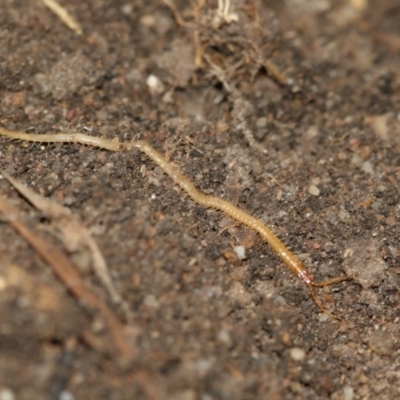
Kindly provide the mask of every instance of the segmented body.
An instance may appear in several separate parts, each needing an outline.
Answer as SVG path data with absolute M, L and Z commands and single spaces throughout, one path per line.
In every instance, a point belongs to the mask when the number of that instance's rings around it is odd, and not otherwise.
M 197 203 L 202 206 L 216 209 L 221 211 L 230 216 L 237 221 L 247 226 L 257 232 L 271 247 L 278 256 L 292 272 L 300 278 L 307 286 L 314 301 L 321 311 L 333 318 L 340 319 L 322 306 L 312 287 L 319 287 L 334 284 L 349 279 L 347 276 L 335 278 L 324 282 L 315 282 L 312 276 L 306 269 L 303 264 L 294 253 L 290 251 L 280 239 L 259 219 L 253 217 L 224 199 L 207 195 L 199 191 L 190 180 L 181 171 L 150 145 L 143 141 L 137 141 L 122 143 L 117 140 L 111 140 L 78 133 L 42 134 L 30 134 L 12 131 L 0 127 L 0 134 L 15 139 L 38 142 L 47 142 L 78 143 L 106 149 L 112 151 L 117 151 L 136 148 L 144 153 L 156 164 L 185 192 Z

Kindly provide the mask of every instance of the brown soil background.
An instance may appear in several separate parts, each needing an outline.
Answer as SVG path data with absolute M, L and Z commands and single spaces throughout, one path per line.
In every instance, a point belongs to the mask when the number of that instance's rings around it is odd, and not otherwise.
M 194 65 L 194 8 L 184 1 L 174 3 L 191 26 L 179 27 L 170 9 L 159 1 L 97 0 L 62 2 L 82 25 L 83 35 L 78 37 L 38 1 L 6 0 L 0 1 L 0 125 L 10 129 L 41 133 L 73 130 L 126 141 L 141 137 L 174 161 L 205 193 L 222 196 L 267 222 L 320 280 L 352 272 L 356 279 L 318 291 L 325 305 L 346 319 L 338 322 L 319 313 L 305 287 L 254 233 L 216 211 L 204 209 L 187 198 L 151 161 L 137 152 L 114 153 L 77 145 L 34 145 L 0 138 L 0 167 L 42 195 L 61 201 L 89 227 L 107 260 L 117 289 L 130 305 L 134 318 L 130 338 L 139 355 L 126 366 L 113 351 L 100 351 L 109 334 L 100 317 L 76 300 L 4 218 L 0 226 L 0 395 L 13 393 L 16 399 L 58 399 L 62 390 L 76 399 L 172 399 L 180 400 L 243 399 L 394 399 L 400 397 L 400 251 L 399 247 L 400 115 L 400 3 L 395 0 L 372 0 L 360 11 L 346 1 L 313 0 L 259 1 L 258 13 L 252 0 L 232 2 L 240 21 L 230 24 L 212 25 L 217 2 L 209 1 L 198 19 L 200 41 L 209 45 L 203 67 Z M 0 188 L 23 211 L 28 225 L 35 229 L 49 222 L 17 195 L 3 179 Z M 88 265 L 86 254 L 67 254 L 79 267 L 90 288 L 108 301 L 106 293 Z M 272 62 L 291 81 L 284 85 L 263 66 L 264 61 Z M 246 259 L 240 262 L 233 250 L 238 244 L 246 247 Z M 153 74 L 163 85 L 151 91 L 146 81 Z M 51 241 L 54 236 L 40 230 Z M 110 304 L 120 319 L 120 311 Z

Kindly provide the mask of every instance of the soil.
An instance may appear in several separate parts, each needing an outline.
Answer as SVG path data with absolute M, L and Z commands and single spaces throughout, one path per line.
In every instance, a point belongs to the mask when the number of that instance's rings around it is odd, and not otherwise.
M 217 14 L 217 1 L 207 1 L 204 7 L 178 0 L 174 3 L 184 24 L 163 1 L 119 0 L 60 1 L 83 27 L 81 37 L 67 27 L 39 1 L 1 0 L 0 5 L 0 126 L 29 133 L 56 133 L 74 131 L 126 141 L 140 138 L 149 142 L 175 164 L 205 193 L 229 199 L 237 206 L 264 220 L 303 262 L 318 281 L 350 273 L 355 279 L 316 291 L 325 306 L 344 319 L 339 322 L 319 312 L 304 285 L 257 235 L 216 210 L 205 209 L 188 198 L 156 165 L 137 151 L 115 153 L 76 144 L 32 144 L 0 138 L 0 167 L 41 195 L 60 201 L 86 224 L 107 260 L 116 289 L 128 303 L 134 319 L 128 326 L 136 357 L 127 364 L 114 350 L 103 351 L 109 334 L 100 315 L 71 294 L 33 250 L 2 217 L 0 236 L 0 399 L 174 399 L 178 400 L 245 399 L 400 399 L 400 259 L 399 236 L 400 212 L 400 3 L 395 0 L 346 1 L 342 0 L 233 1 L 230 15 Z M 3 178 L 0 189 L 23 213 L 25 223 L 62 249 L 77 266 L 91 291 L 100 295 L 122 322 L 123 316 L 96 278 L 85 255 L 70 253 L 59 240 L 43 229 L 50 222 L 21 198 Z M 245 258 L 237 256 L 238 245 L 245 248 Z

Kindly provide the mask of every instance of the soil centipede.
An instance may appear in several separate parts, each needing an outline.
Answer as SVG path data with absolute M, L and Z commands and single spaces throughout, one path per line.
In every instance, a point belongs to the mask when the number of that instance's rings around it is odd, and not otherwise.
M 348 276 L 343 276 L 320 282 L 315 282 L 313 276 L 308 272 L 303 264 L 265 224 L 259 219 L 253 217 L 224 199 L 207 195 L 199 191 L 189 179 L 176 167 L 157 151 L 147 143 L 143 141 L 136 141 L 124 143 L 118 141 L 101 138 L 78 133 L 45 134 L 31 134 L 9 130 L 0 127 L 0 134 L 10 138 L 34 142 L 51 143 L 59 142 L 64 143 L 75 143 L 84 144 L 113 151 L 128 150 L 136 148 L 144 153 L 156 164 L 184 191 L 197 203 L 205 207 L 217 209 L 223 212 L 239 222 L 247 226 L 257 232 L 266 241 L 288 268 L 306 284 L 313 300 L 317 306 L 322 312 L 331 317 L 337 319 L 342 319 L 333 314 L 322 305 L 315 292 L 313 287 L 321 287 L 335 284 L 352 278 Z

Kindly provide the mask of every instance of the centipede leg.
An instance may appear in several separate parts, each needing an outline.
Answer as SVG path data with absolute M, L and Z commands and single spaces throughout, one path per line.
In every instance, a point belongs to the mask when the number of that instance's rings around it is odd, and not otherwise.
M 317 296 L 314 290 L 314 287 L 322 287 L 329 286 L 335 284 L 352 279 L 352 277 L 350 276 L 340 276 L 342 277 L 337 277 L 332 279 L 320 282 L 315 282 L 312 280 L 308 283 L 307 284 L 309 291 L 314 302 L 321 311 L 330 317 L 335 318 L 333 319 L 341 320 L 342 318 L 337 316 L 333 314 L 323 306 L 321 302 Z
M 328 280 L 327 280 L 320 282 L 311 282 L 311 285 L 315 287 L 321 287 L 328 286 L 339 283 L 345 281 L 350 280 L 353 278 L 350 276 L 340 276 L 342 277 L 338 277 Z
M 307 285 L 311 296 L 314 302 L 321 311 L 328 316 L 337 320 L 342 320 L 342 318 L 332 313 L 327 309 L 323 306 L 321 302 L 317 296 L 314 290 L 314 286 L 318 286 L 317 287 L 320 285 L 316 285 L 313 283 L 311 283 Z

